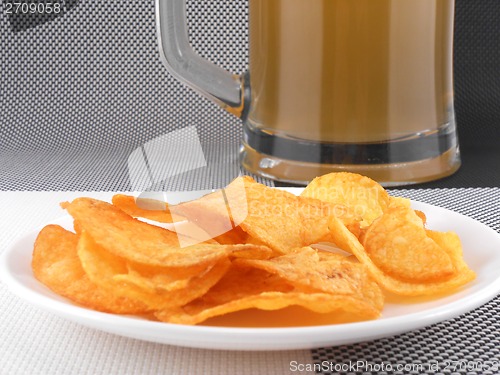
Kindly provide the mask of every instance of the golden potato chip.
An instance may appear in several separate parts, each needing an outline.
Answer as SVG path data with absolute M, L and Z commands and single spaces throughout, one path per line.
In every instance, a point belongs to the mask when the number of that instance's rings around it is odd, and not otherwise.
M 337 296 L 325 293 L 311 293 L 291 292 L 287 293 L 277 292 L 264 292 L 259 294 L 246 296 L 235 300 L 230 300 L 225 303 L 218 304 L 198 304 L 194 303 L 186 305 L 182 309 L 170 310 L 162 310 L 156 311 L 154 315 L 158 320 L 171 323 L 192 325 L 200 323 L 210 318 L 223 315 L 230 313 L 253 308 L 264 310 L 277 310 L 292 306 L 300 306 L 312 311 L 325 314 L 334 312 L 345 313 L 359 317 L 365 320 L 374 319 L 379 317 L 379 315 L 368 315 L 359 304 L 359 300 L 348 296 Z
M 374 221 L 365 232 L 361 242 L 366 252 L 375 265 L 385 273 L 402 281 L 413 282 L 444 281 L 456 273 L 453 264 L 447 253 L 427 235 L 421 220 L 410 207 L 396 206 L 386 210 L 383 215 Z
M 136 295 L 140 296 L 142 301 L 155 310 L 181 306 L 205 294 L 224 274 L 230 266 L 230 260 L 224 259 L 219 261 L 202 272 L 195 276 L 188 277 L 175 281 L 170 281 L 171 277 L 159 277 L 151 278 L 145 277 L 136 272 L 132 273 L 117 275 L 113 277 L 113 282 L 121 285 L 127 284 L 129 290 L 123 290 L 124 294 L 130 293 L 130 285 L 134 285 L 140 292 Z M 112 286 L 113 290 L 116 290 L 116 286 Z M 167 279 L 164 284 L 162 279 Z
M 193 278 L 206 273 L 215 264 L 199 264 L 187 267 L 169 267 L 153 266 L 134 262 L 124 259 L 127 272 L 123 274 L 114 277 L 117 281 L 121 276 L 128 281 L 140 287 L 153 293 L 160 291 L 171 291 L 186 288 L 191 280 Z
M 411 209 L 411 203 L 410 199 L 400 197 L 396 197 L 392 196 L 390 198 L 389 204 L 389 208 L 398 206 L 403 207 L 410 209 Z M 420 218 L 424 225 L 426 224 L 427 219 L 425 213 L 421 211 L 417 210 L 413 210 L 416 215 Z
M 346 206 L 353 210 L 354 213 L 362 217 L 362 226 L 367 226 L 375 219 L 381 215 L 389 205 L 390 197 L 383 187 L 375 181 L 367 177 L 352 173 L 344 172 L 326 174 L 316 178 L 310 182 L 301 194 L 302 197 L 309 197 L 332 203 Z
M 308 217 L 313 218 L 316 216 L 323 216 L 327 217 L 333 215 L 340 219 L 343 223 L 347 225 L 355 223 L 359 223 L 363 218 L 359 215 L 358 215 L 349 207 L 342 204 L 333 203 L 321 200 L 314 198 L 303 196 L 298 196 L 298 201 L 308 206 L 312 206 L 310 208 L 308 207 L 309 212 L 307 214 Z
M 360 230 L 360 225 L 362 221 L 361 216 L 357 215 L 347 206 L 319 200 L 314 198 L 299 196 L 298 199 L 307 209 L 305 211 L 305 215 L 302 215 L 304 221 L 307 227 L 311 228 L 311 236 L 305 239 L 305 243 L 310 244 L 321 241 L 329 242 L 330 238 L 329 233 L 324 234 L 324 220 L 330 216 L 334 216 L 338 218 L 354 233 L 358 233 Z
M 108 203 L 89 198 L 79 198 L 63 205 L 73 217 L 98 245 L 117 256 L 136 262 L 155 266 L 176 267 L 187 267 L 199 264 L 211 264 L 226 257 L 231 253 L 238 257 L 238 252 L 253 249 L 257 251 L 267 252 L 267 249 L 257 249 L 252 245 L 229 245 L 207 244 L 203 243 L 187 247 L 181 248 L 177 234 L 162 228 L 142 222 L 131 217 L 116 207 Z
M 240 245 L 234 244 L 236 245 L 225 245 L 230 249 L 228 255 L 230 259 L 246 258 L 257 259 L 268 259 L 274 256 L 274 252 L 269 247 L 262 245 L 258 245 L 248 244 Z
M 248 238 L 248 234 L 244 231 L 242 229 L 240 226 L 237 226 L 227 232 L 215 237 L 214 238 L 215 241 L 220 244 L 245 244 Z
M 41 230 L 35 242 L 32 261 L 32 267 L 35 278 L 44 284 L 56 293 L 69 299 L 78 304 L 100 311 L 121 314 L 140 314 L 150 311 L 145 304 L 129 298 L 117 296 L 111 291 L 101 289 L 92 283 L 84 271 L 77 255 L 77 248 L 78 236 L 57 225 L 48 225 Z
M 464 280 L 470 281 L 475 278 L 475 274 L 468 266 L 463 258 L 463 254 L 461 242 L 459 237 L 456 233 L 452 232 L 441 232 L 429 230 L 426 230 L 427 235 L 439 245 L 448 255 L 452 261 L 455 268 L 455 272 L 464 278 Z
M 389 202 L 388 207 L 394 207 L 398 206 L 400 207 L 411 208 L 411 202 L 409 199 L 401 197 L 391 196 L 389 198 Z
M 353 220 L 345 206 L 338 206 L 312 199 L 298 197 L 286 191 L 270 188 L 256 182 L 249 177 L 242 177 L 235 180 L 221 192 L 213 193 L 194 201 L 182 203 L 171 210 L 194 221 L 209 233 L 216 233 L 232 225 L 238 225 L 252 238 L 260 243 L 267 245 L 278 253 L 283 254 L 288 252 L 295 248 L 303 247 L 322 240 L 326 240 L 329 235 L 328 224 L 328 216 L 334 214 L 349 220 Z
M 163 223 L 171 223 L 173 220 L 168 208 L 168 204 L 165 202 L 156 201 L 143 198 L 140 198 L 140 204 L 137 203 L 137 199 L 135 197 L 121 194 L 117 194 L 112 197 L 112 204 L 119 208 L 130 216 L 143 218 Z
M 226 189 L 222 189 L 206 195 L 198 199 L 170 206 L 171 211 L 174 215 L 183 216 L 190 222 L 194 223 L 201 228 L 213 238 L 223 235 L 239 226 L 238 218 L 232 218 L 233 211 L 228 206 L 228 199 L 226 195 Z M 242 192 L 244 195 L 244 189 L 239 179 L 238 181 L 233 182 Z M 234 211 L 235 214 L 246 215 L 246 206 L 242 208 L 240 213 Z
M 238 259 L 235 264 L 258 268 L 277 275 L 295 287 L 295 291 L 306 292 L 315 292 L 328 293 L 336 295 L 346 295 L 359 299 L 359 303 L 364 305 L 364 309 L 380 312 L 383 306 L 383 295 L 379 287 L 371 278 L 362 264 L 350 262 L 344 255 L 329 253 L 320 255 L 317 250 L 307 247 L 286 255 L 267 260 L 243 259 Z
M 180 280 L 185 283 L 185 288 L 173 287 L 169 283 L 176 283 L 173 277 L 164 276 L 160 281 L 166 282 L 163 288 L 159 286 L 158 281 L 142 277 L 137 271 L 130 276 L 127 261 L 107 251 L 95 243 L 87 233 L 83 232 L 78 243 L 78 254 L 83 268 L 91 281 L 105 290 L 111 291 L 117 295 L 140 301 L 152 309 L 161 309 L 183 305 L 205 294 L 226 272 L 230 263 L 227 259 L 223 259 L 209 266 L 202 272 L 195 276 L 191 274 L 184 280 Z M 177 276 L 184 277 L 178 271 Z M 166 274 L 170 270 L 165 269 Z
M 419 210 L 414 210 L 415 214 L 419 217 L 423 224 L 425 226 L 427 222 L 427 218 L 424 212 L 423 212 Z
M 420 283 L 416 282 L 406 282 L 386 274 L 379 268 L 375 264 L 371 259 L 360 242 L 345 226 L 341 221 L 334 217 L 330 217 L 330 227 L 335 244 L 343 249 L 349 250 L 361 263 L 365 264 L 373 278 L 380 286 L 388 291 L 398 295 L 409 296 L 414 296 L 435 295 L 452 291 L 472 280 L 474 278 L 473 273 L 468 272 L 465 277 L 462 272 L 455 272 L 453 276 L 444 281 L 424 282 Z M 456 257 L 450 257 L 453 263 L 455 269 L 460 269 L 460 263 L 457 263 Z M 451 252 L 447 251 L 448 255 Z
M 82 230 L 81 225 L 77 222 L 79 221 L 74 220 L 73 223 L 73 228 L 76 234 L 81 234 Z
M 209 318 L 226 314 L 232 312 L 253 308 L 257 308 L 265 310 L 275 310 L 294 305 L 304 307 L 315 312 L 326 313 L 337 311 L 346 312 L 363 317 L 365 319 L 372 319 L 378 317 L 381 312 L 372 308 L 367 308 L 366 304 L 350 295 L 339 295 L 328 293 L 296 291 L 294 287 L 278 276 L 265 271 L 249 267 L 234 265 L 222 279 L 205 295 L 180 308 L 174 309 L 166 309 L 155 312 L 155 316 L 161 321 L 185 324 L 197 324 Z

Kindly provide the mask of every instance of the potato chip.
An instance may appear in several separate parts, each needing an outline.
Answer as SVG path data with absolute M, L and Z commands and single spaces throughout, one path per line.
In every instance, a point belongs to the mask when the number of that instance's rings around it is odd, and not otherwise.
M 142 222 L 131 217 L 116 207 L 108 203 L 88 198 L 79 198 L 70 203 L 62 204 L 74 218 L 98 245 L 117 256 L 136 262 L 154 266 L 175 267 L 187 267 L 199 264 L 211 264 L 226 257 L 231 253 L 238 257 L 238 252 L 252 249 L 260 253 L 268 253 L 267 249 L 257 249 L 252 245 L 236 245 L 200 244 L 182 248 L 179 243 L 178 234 L 159 227 Z
M 427 222 L 427 218 L 424 212 L 423 212 L 419 210 L 414 210 L 415 214 L 419 217 L 423 224 L 425 226 Z
M 344 206 L 338 206 L 308 198 L 302 198 L 285 191 L 270 188 L 258 183 L 248 177 L 241 177 L 232 182 L 224 191 L 211 194 L 194 201 L 182 203 L 171 210 L 194 221 L 208 232 L 217 232 L 228 226 L 226 221 L 239 226 L 253 239 L 271 248 L 280 254 L 284 254 L 295 248 L 303 247 L 322 240 L 326 240 L 329 235 L 328 224 L 328 216 L 335 214 L 350 221 L 355 220 Z
M 121 194 L 117 194 L 112 197 L 112 204 L 119 208 L 130 216 L 143 218 L 163 223 L 169 223 L 173 222 L 172 216 L 169 211 L 167 203 L 149 199 L 141 198 L 137 201 L 136 197 Z
M 149 308 L 145 304 L 130 298 L 117 296 L 113 291 L 103 290 L 92 283 L 83 269 L 77 254 L 77 248 L 78 236 L 57 225 L 48 225 L 41 230 L 35 242 L 32 263 L 32 269 L 36 278 L 56 293 L 69 299 L 78 304 L 100 311 L 121 314 L 139 314 L 148 312 Z
M 367 226 L 375 219 L 381 215 L 389 205 L 390 197 L 383 187 L 375 181 L 367 177 L 352 173 L 344 172 L 326 174 L 316 178 L 308 184 L 300 196 L 315 198 L 323 201 L 346 206 L 353 210 L 354 213 L 362 217 L 362 226 Z
M 78 243 L 78 254 L 83 268 L 91 281 L 103 289 L 111 291 L 117 295 L 140 301 L 152 309 L 161 309 L 183 305 L 205 294 L 226 272 L 230 263 L 227 259 L 223 259 L 209 266 L 202 272 L 194 276 L 188 268 L 188 278 L 177 272 L 177 274 L 185 284 L 184 287 L 170 287 L 170 283 L 176 284 L 176 279 L 166 276 L 162 278 L 166 282 L 165 287 L 160 288 L 157 280 L 149 279 L 150 283 L 146 283 L 147 278 L 143 278 L 137 271 L 130 276 L 127 261 L 107 251 L 95 243 L 87 233 L 83 232 Z M 163 272 L 168 273 L 170 269 L 166 268 Z
M 345 226 L 341 221 L 334 217 L 330 217 L 330 228 L 336 245 L 354 254 L 359 261 L 365 265 L 372 276 L 380 286 L 388 291 L 398 295 L 411 296 L 438 295 L 437 294 L 450 292 L 465 284 L 473 279 L 474 275 L 472 271 L 464 273 L 460 272 L 455 272 L 451 277 L 444 281 L 424 282 L 420 283 L 416 282 L 406 282 L 386 274 L 379 268 L 375 264 L 371 259 L 360 242 Z M 457 257 L 451 257 L 455 269 L 460 269 L 461 261 L 457 263 Z M 451 252 L 447 251 L 448 255 Z
M 389 208 L 398 206 L 403 207 L 410 209 L 411 207 L 411 202 L 410 200 L 406 198 L 398 197 L 391 196 L 390 199 L 389 204 Z M 425 213 L 421 211 L 417 210 L 413 210 L 416 215 L 420 218 L 424 225 L 426 224 L 427 219 Z
M 334 216 L 340 219 L 352 232 L 356 234 L 360 232 L 362 219 L 361 216 L 357 215 L 348 207 L 344 205 L 319 200 L 314 198 L 299 196 L 298 199 L 307 207 L 306 214 L 303 219 L 310 222 L 310 227 L 315 228 L 319 217 L 327 219 L 330 216 Z M 312 236 L 306 242 L 311 243 L 330 240 L 329 234 L 324 234 L 323 220 L 320 220 L 321 225 L 317 227 L 320 233 L 316 233 L 312 230 Z
M 411 202 L 409 199 L 401 197 L 391 196 L 389 198 L 389 202 L 388 207 L 395 207 L 399 206 L 400 207 L 411 208 Z
M 150 266 L 129 262 L 126 263 L 127 272 L 114 277 L 115 280 L 122 280 L 136 285 L 142 289 L 153 293 L 165 291 L 173 291 L 187 288 L 191 280 L 195 277 L 207 272 L 214 265 L 209 265 L 185 267 L 166 267 Z
M 429 230 L 426 230 L 427 235 L 439 245 L 448 255 L 452 261 L 455 268 L 455 272 L 464 278 L 467 282 L 473 280 L 475 276 L 474 272 L 468 267 L 463 257 L 462 245 L 459 237 L 456 233 L 452 232 L 441 232 Z
M 317 250 L 307 247 L 293 253 L 267 260 L 243 259 L 238 259 L 235 264 L 258 268 L 277 275 L 295 287 L 296 291 L 307 292 L 320 292 L 338 295 L 347 295 L 360 300 L 360 304 L 365 304 L 364 310 L 381 311 L 383 304 L 383 296 L 379 287 L 371 278 L 362 264 L 350 262 L 345 255 L 329 253 L 319 255 Z
M 358 316 L 365 320 L 378 318 L 379 314 L 372 316 L 368 315 L 360 307 L 359 300 L 346 296 L 337 296 L 325 293 L 310 293 L 292 292 L 288 293 L 276 292 L 263 292 L 263 293 L 247 296 L 234 300 L 230 300 L 225 303 L 217 304 L 210 304 L 196 303 L 189 304 L 181 309 L 171 310 L 162 310 L 155 312 L 155 316 L 158 320 L 171 323 L 192 325 L 200 323 L 210 318 L 223 315 L 230 313 L 253 308 L 265 310 L 277 310 L 292 306 L 300 306 L 312 311 L 325 314 L 333 312 L 346 313 L 350 315 Z
M 171 211 L 176 215 L 185 217 L 190 222 L 195 224 L 201 228 L 213 238 L 217 238 L 218 236 L 222 236 L 231 231 L 239 225 L 236 218 L 232 217 L 233 212 L 228 208 L 227 197 L 225 193 L 226 189 L 222 189 L 206 195 L 198 199 L 181 203 L 177 205 L 170 206 Z M 246 215 L 246 206 L 241 209 L 240 215 Z M 242 186 L 237 180 L 234 185 Z M 244 196 L 244 187 L 242 189 L 243 194 Z M 238 214 L 235 209 L 234 213 Z
M 80 233 L 81 235 L 82 230 L 81 226 L 78 221 L 74 220 L 73 223 L 73 228 L 75 233 L 79 235 Z
M 378 317 L 381 312 L 372 308 L 366 308 L 367 304 L 350 295 L 338 295 L 329 293 L 313 292 L 303 292 L 296 290 L 294 286 L 278 276 L 256 268 L 234 265 L 228 272 L 208 293 L 186 305 L 176 309 L 167 309 L 155 312 L 155 316 L 161 321 L 184 324 L 197 324 L 209 318 L 247 309 L 256 308 L 267 310 L 275 310 L 290 306 L 301 306 L 315 312 L 322 313 L 327 313 L 336 311 L 345 312 L 361 316 L 365 319 L 372 319 Z
M 215 237 L 214 238 L 215 241 L 220 244 L 245 244 L 249 236 L 248 235 L 240 226 L 237 226 L 227 232 Z
M 410 207 L 396 206 L 386 210 L 383 215 L 372 223 L 364 234 L 361 242 L 366 252 L 375 265 L 385 273 L 402 281 L 413 282 L 443 281 L 452 276 L 455 272 L 453 264 L 447 253 L 427 235 L 421 220 Z

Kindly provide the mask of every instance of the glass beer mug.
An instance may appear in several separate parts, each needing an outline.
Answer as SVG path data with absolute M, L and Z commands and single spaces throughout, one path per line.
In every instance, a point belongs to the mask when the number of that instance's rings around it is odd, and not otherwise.
M 186 84 L 243 120 L 242 164 L 249 172 L 280 181 L 305 184 L 318 175 L 338 171 L 349 171 L 364 174 L 387 186 L 417 183 L 437 179 L 454 173 L 460 165 L 453 101 L 452 55 L 454 0 L 249 0 L 249 70 L 241 76 L 232 74 L 202 58 L 194 52 L 189 44 L 186 22 L 186 0 L 156 0 L 156 12 L 160 53 L 169 72 Z

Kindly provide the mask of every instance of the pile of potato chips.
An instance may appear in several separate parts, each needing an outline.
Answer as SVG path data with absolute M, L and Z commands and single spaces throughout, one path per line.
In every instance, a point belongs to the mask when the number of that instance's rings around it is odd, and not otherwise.
M 112 204 L 89 198 L 80 198 L 61 204 L 74 219 L 74 233 L 54 224 L 44 227 L 35 241 L 32 264 L 35 277 L 52 290 L 80 305 L 101 311 L 119 314 L 137 314 L 172 323 L 197 324 L 213 317 L 248 309 L 276 310 L 291 306 L 299 306 L 318 313 L 345 314 L 361 319 L 374 319 L 380 317 L 386 293 L 404 296 L 436 296 L 453 291 L 474 279 L 475 275 L 464 262 L 459 238 L 455 233 L 431 231 L 425 227 L 426 214 L 411 209 L 409 200 L 391 196 L 375 181 L 353 173 L 333 173 L 314 179 L 299 196 L 260 184 L 248 177 L 239 177 L 224 189 L 195 200 L 173 205 L 155 202 L 152 208 L 130 196 L 115 195 Z

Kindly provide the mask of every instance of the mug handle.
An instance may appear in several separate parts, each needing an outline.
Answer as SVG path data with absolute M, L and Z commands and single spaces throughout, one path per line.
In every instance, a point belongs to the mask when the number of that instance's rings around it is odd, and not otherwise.
M 216 103 L 229 112 L 244 119 L 248 107 L 247 102 L 249 98 L 247 80 L 246 75 L 235 75 L 219 67 L 196 54 L 189 43 L 186 16 L 186 0 L 156 0 L 156 13 L 157 35 L 161 59 L 170 74 L 189 87 Z

